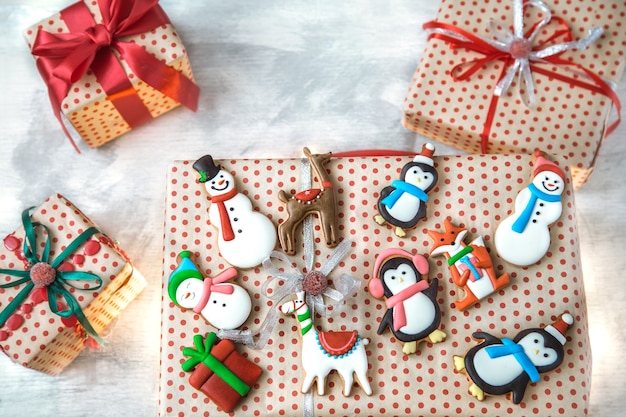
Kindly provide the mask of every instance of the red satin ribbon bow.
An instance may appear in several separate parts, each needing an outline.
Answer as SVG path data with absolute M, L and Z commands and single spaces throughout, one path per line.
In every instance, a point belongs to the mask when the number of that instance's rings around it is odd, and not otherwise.
M 73 83 L 79 80 L 90 68 L 114 105 L 128 124 L 134 128 L 152 119 L 152 116 L 132 85 L 113 49 L 119 53 L 120 59 L 125 61 L 136 76 L 155 89 L 196 112 L 199 94 L 199 87 L 182 74 L 164 63 L 135 43 L 123 38 L 148 32 L 158 27 L 169 23 L 168 17 L 158 4 L 158 0 L 99 0 L 98 4 L 103 22 L 97 23 L 84 2 L 80 1 L 61 11 L 61 17 L 69 29 L 70 33 L 51 33 L 40 29 L 33 44 L 32 54 L 38 56 L 37 66 L 49 90 L 49 95 L 55 115 L 61 124 L 66 135 L 72 138 L 60 118 L 61 104 L 67 95 Z
M 517 58 L 515 49 L 504 51 L 499 49 L 483 38 L 451 24 L 435 21 L 424 23 L 424 29 L 433 31 L 428 38 L 436 38 L 448 43 L 451 49 L 462 48 L 482 55 L 483 56 L 457 65 L 450 72 L 451 76 L 455 81 L 466 80 L 490 62 L 499 61 L 503 62 L 502 68 L 496 84 L 501 82 L 510 66 L 514 64 Z M 529 62 L 530 72 L 539 74 L 606 96 L 611 100 L 617 111 L 617 118 L 604 132 L 605 137 L 615 130 L 621 121 L 621 106 L 618 96 L 608 83 L 595 73 L 579 64 L 561 58 L 562 51 L 548 56 L 543 56 L 538 60 Z M 558 38 L 563 37 L 565 42 L 571 42 L 574 38 L 565 20 L 561 18 L 552 16 L 552 21 L 556 21 L 561 28 L 556 30 L 547 39 L 522 46 L 530 48 L 528 52 L 538 52 L 555 44 Z M 481 149 L 483 153 L 488 153 L 488 142 L 496 112 L 496 108 L 499 96 L 493 93 L 487 112 L 481 136 Z M 573 68 L 573 73 L 578 72 L 584 74 L 584 79 L 571 77 L 555 71 L 548 67 L 553 65 Z M 540 22 L 537 22 L 523 35 L 527 41 Z M 532 84 L 526 88 L 533 88 Z

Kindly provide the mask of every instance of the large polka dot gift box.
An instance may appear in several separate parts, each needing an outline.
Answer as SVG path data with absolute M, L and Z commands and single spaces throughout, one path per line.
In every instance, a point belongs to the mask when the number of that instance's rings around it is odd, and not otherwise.
M 197 107 L 199 89 L 195 84 L 186 50 L 175 29 L 157 1 L 147 0 L 116 1 L 108 0 L 85 0 L 72 4 L 58 13 L 26 29 L 24 34 L 42 77 L 48 88 L 53 111 L 61 123 L 67 136 L 71 138 L 61 119 L 61 112 L 90 147 L 97 147 L 182 104 L 195 111 Z
M 239 269 L 234 282 L 247 290 L 252 300 L 252 312 L 240 330 L 256 333 L 251 344 L 238 344 L 238 352 L 264 371 L 231 412 L 238 416 L 504 416 L 581 416 L 587 414 L 591 372 L 591 355 L 571 176 L 566 162 L 543 155 L 540 159 L 529 155 L 441 156 L 424 157 L 417 152 L 407 156 L 366 156 L 334 155 L 323 165 L 327 175 L 320 181 L 305 159 L 219 159 L 214 162 L 236 180 L 236 189 L 251 201 L 252 210 L 268 217 L 276 227 L 289 217 L 279 191 L 306 201 L 306 195 L 335 192 L 338 246 L 328 248 L 320 223 L 314 218 L 295 229 L 295 255 L 286 255 L 278 243 L 273 254 L 265 264 Z M 219 229 L 208 221 L 211 202 L 204 187 L 225 187 L 217 173 L 214 182 L 200 183 L 192 161 L 176 161 L 168 169 L 165 219 L 161 362 L 159 392 L 160 416 L 217 416 L 225 414 L 212 400 L 189 384 L 190 373 L 181 368 L 186 359 L 183 350 L 193 346 L 194 336 L 217 332 L 200 314 L 178 307 L 168 295 L 168 280 L 179 264 L 177 258 L 182 251 L 191 251 L 201 275 L 209 279 L 230 267 L 218 249 Z M 549 248 L 540 260 L 528 266 L 516 266 L 500 258 L 493 238 L 502 221 L 529 206 L 515 202 L 534 178 L 559 165 L 563 172 L 549 187 L 559 187 L 561 214 L 550 226 L 541 218 L 545 196 L 537 199 L 527 227 L 541 226 L 550 238 Z M 392 198 L 400 207 L 420 192 L 398 182 L 404 166 L 435 168 L 439 181 L 427 194 L 425 215 L 400 238 L 391 224 L 377 224 L 378 200 L 390 184 L 403 191 Z M 442 234 L 463 228 L 468 231 L 461 237 L 468 247 L 482 237 L 482 249 L 468 255 L 465 270 L 475 270 L 484 284 L 492 277 L 506 277 L 509 281 L 462 310 L 457 305 L 466 294 L 454 281 L 446 255 L 429 255 L 436 246 L 428 230 Z M 311 329 L 352 334 L 354 346 L 343 339 L 344 350 L 336 350 L 337 361 L 355 361 L 363 347 L 367 362 L 366 377 L 356 371 L 350 390 L 344 390 L 344 379 L 336 371 L 316 382 L 325 388 L 320 395 L 316 383 L 304 394 L 305 372 L 322 371 L 328 360 L 303 364 L 303 357 L 311 354 L 308 335 Z M 468 374 L 478 368 L 478 377 L 489 380 L 483 371 L 493 367 L 479 363 L 469 351 L 485 341 L 472 336 L 476 333 L 501 346 L 495 349 L 496 361 L 527 375 L 515 357 L 520 358 L 533 380 L 523 378 L 525 393 L 518 405 L 505 394 L 494 394 L 477 378 L 476 387 L 483 387 L 481 401 L 471 394 Z M 314 298 L 321 291 L 340 290 L 347 275 L 358 283 L 331 315 Z M 550 366 L 530 366 L 515 349 L 536 339 L 551 344 L 539 354 Z M 398 339 L 412 326 L 418 327 L 421 319 L 438 324 L 428 335 L 418 337 L 414 353 L 403 353 L 411 342 Z M 307 266 L 308 258 L 313 257 L 312 271 L 324 271 L 326 281 L 323 286 L 306 283 L 313 275 Z M 415 285 L 396 291 L 389 280 L 394 276 Z M 303 288 L 316 313 L 304 308 L 296 289 Z M 329 342 L 319 332 L 317 351 L 323 347 L 334 358 Z M 418 306 L 402 300 L 415 296 L 423 301 Z M 310 175 L 313 191 L 307 193 L 304 179 Z M 323 305 L 334 304 L 333 298 L 321 294 Z M 505 372 L 494 377 L 509 381 L 514 378 Z M 491 266 L 473 258 L 485 259 L 481 253 L 487 253 Z M 230 214 L 234 226 L 242 217 Z M 324 153 L 330 149 L 310 149 L 312 153 Z M 522 341 L 518 336 L 528 333 L 533 334 Z M 265 324 L 276 315 L 273 327 Z M 337 254 L 347 243 L 347 252 Z
M 532 153 L 537 147 L 552 154 L 569 158 L 575 188 L 581 186 L 591 173 L 603 142 L 619 121 L 621 106 L 613 89 L 620 80 L 624 69 L 626 45 L 626 28 L 623 24 L 626 13 L 626 3 L 621 0 L 544 0 L 530 3 L 519 0 L 466 1 L 442 0 L 437 16 L 423 28 L 428 37 L 419 65 L 412 78 L 403 106 L 403 125 L 411 130 L 472 153 L 483 154 Z
M 55 194 L 38 207 L 22 212 L 22 225 L 3 239 L 0 245 L 0 350 L 13 361 L 26 367 L 52 375 L 57 375 L 75 359 L 86 346 L 94 347 L 105 342 L 100 335 L 131 301 L 146 287 L 147 283 L 115 241 L 104 233 L 84 214 L 63 196 Z

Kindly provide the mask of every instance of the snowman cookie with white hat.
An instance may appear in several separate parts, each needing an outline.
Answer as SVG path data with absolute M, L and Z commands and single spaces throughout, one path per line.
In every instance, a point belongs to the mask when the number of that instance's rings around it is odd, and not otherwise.
M 379 212 L 373 219 L 380 225 L 387 223 L 394 227 L 395 234 L 399 237 L 405 237 L 407 229 L 413 229 L 420 220 L 426 216 L 426 202 L 428 198 L 428 194 L 438 183 L 438 174 L 434 166 L 433 156 L 435 149 L 432 144 L 427 143 L 423 145 L 421 153 L 415 156 L 413 160 L 403 166 L 399 179 L 392 182 L 391 186 L 386 187 L 381 191 L 377 206 Z
M 193 167 L 199 174 L 198 181 L 204 185 L 212 203 L 209 209 L 209 222 L 218 229 L 218 246 L 221 254 L 227 262 L 234 266 L 241 268 L 250 268 L 261 264 L 264 259 L 268 257 L 275 248 L 277 239 L 275 227 L 271 220 L 262 214 L 253 210 L 252 204 L 248 198 L 237 190 L 235 180 L 232 174 L 215 163 L 211 155 L 206 155 L 194 162 Z
M 560 218 L 562 211 L 562 195 L 565 183 L 565 174 L 555 163 L 547 159 L 541 151 L 537 150 L 535 154 L 534 168 L 531 183 L 518 194 L 515 201 L 514 212 L 500 223 L 496 229 L 494 241 L 498 255 L 507 262 L 519 266 L 527 266 L 537 263 L 549 250 L 551 240 L 549 226 Z

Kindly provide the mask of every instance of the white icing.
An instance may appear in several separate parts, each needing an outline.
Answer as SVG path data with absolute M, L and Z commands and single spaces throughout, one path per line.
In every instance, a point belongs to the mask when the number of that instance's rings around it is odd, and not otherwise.
M 560 218 L 562 211 L 562 202 L 550 202 L 540 199 L 535 202 L 530 220 L 521 234 L 512 230 L 512 225 L 520 216 L 530 199 L 531 193 L 529 188 L 525 188 L 516 196 L 514 213 L 501 222 L 496 231 L 494 240 L 496 249 L 500 257 L 513 264 L 521 266 L 526 266 L 534 264 L 542 258 L 548 250 L 550 245 L 550 235 L 549 226 Z M 553 195 L 560 195 L 564 188 L 563 180 L 555 173 L 546 170 L 534 177 L 533 184 L 542 192 Z
M 241 287 L 237 285 L 229 283 L 223 283 L 219 284 L 213 284 L 217 287 L 233 287 L 233 294 L 228 294 L 212 291 L 205 307 L 201 310 L 200 314 L 212 325 L 219 329 L 229 330 L 238 328 L 246 321 L 250 314 L 252 306 L 251 300 L 249 294 Z M 196 307 L 202 295 L 203 289 L 203 281 L 196 278 L 190 278 L 183 281 L 176 290 L 176 301 L 182 308 L 192 309 Z
M 477 351 L 473 360 L 476 372 L 483 381 L 493 386 L 503 386 L 508 384 L 524 372 L 516 358 L 512 355 L 507 355 L 495 358 L 490 358 L 484 347 Z M 544 346 L 544 338 L 542 334 L 538 333 L 529 333 L 517 343 L 524 347 L 524 352 L 535 366 L 544 366 L 549 365 L 558 360 L 557 352 L 553 349 Z
M 412 220 L 416 217 L 421 205 L 424 203 L 416 197 L 406 192 L 399 197 L 399 198 L 392 207 L 386 207 L 387 211 L 391 217 L 402 222 L 408 222 Z M 411 184 L 425 191 L 432 184 L 435 179 L 434 175 L 428 172 L 424 172 L 418 165 L 410 169 L 401 180 Z
M 359 383 L 367 395 L 371 395 L 372 391 L 367 375 L 368 365 L 365 346 L 369 343 L 369 339 L 361 339 L 348 356 L 337 358 L 329 356 L 319 347 L 316 338 L 316 331 L 314 327 L 302 336 L 302 364 L 305 374 L 301 391 L 305 394 L 311 389 L 313 382 L 317 380 L 317 395 L 324 395 L 327 376 L 335 369 L 344 382 L 343 395 L 350 396 L 355 374 Z M 294 313 L 296 308 L 300 307 L 297 313 L 301 315 L 308 311 L 308 307 L 304 301 L 304 292 L 299 292 L 295 301 L 291 301 L 281 305 L 280 310 L 285 314 Z M 307 320 L 299 324 L 303 327 L 311 322 Z
M 218 229 L 218 245 L 221 255 L 232 265 L 241 268 L 247 268 L 257 266 L 274 250 L 276 243 L 276 231 L 274 225 L 266 216 L 253 210 L 250 200 L 244 194 L 238 193 L 233 198 L 224 201 L 235 238 L 229 241 L 224 240 L 221 228 L 221 222 L 218 204 L 212 204 L 209 208 L 209 219 L 212 225 Z M 214 178 L 205 183 L 205 187 L 210 196 L 219 196 L 227 193 L 235 187 L 234 177 L 228 172 L 221 169 Z
M 420 292 L 403 301 L 406 317 L 406 325 L 398 330 L 409 335 L 418 334 L 422 332 L 432 325 L 436 318 L 436 312 L 435 307 L 431 299 L 421 292 Z M 388 269 L 383 275 L 383 280 L 388 288 L 394 295 L 416 283 L 417 278 L 413 269 L 408 264 L 402 264 L 396 269 Z

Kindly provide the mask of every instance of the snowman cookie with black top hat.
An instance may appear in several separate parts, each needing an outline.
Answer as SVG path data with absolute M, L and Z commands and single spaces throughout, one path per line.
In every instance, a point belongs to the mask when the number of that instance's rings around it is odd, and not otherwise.
M 421 153 L 415 156 L 413 160 L 403 166 L 399 179 L 392 182 L 391 186 L 386 187 L 381 191 L 377 206 L 379 212 L 373 219 L 380 225 L 387 223 L 394 227 L 395 234 L 399 237 L 405 237 L 407 229 L 413 229 L 420 220 L 426 216 L 426 203 L 428 199 L 428 194 L 438 183 L 438 174 L 434 166 L 433 156 L 435 149 L 432 144 L 427 143 L 423 145 Z
M 234 266 L 241 268 L 249 268 L 259 265 L 275 248 L 277 239 L 275 226 L 266 216 L 253 210 L 250 200 L 243 194 L 237 191 L 235 179 L 231 173 L 225 170 L 219 165 L 215 163 L 211 155 L 205 155 L 194 163 L 193 168 L 199 173 L 199 182 L 203 183 L 212 203 L 209 208 L 209 222 L 218 229 L 218 244 L 219 250 L 224 259 Z

